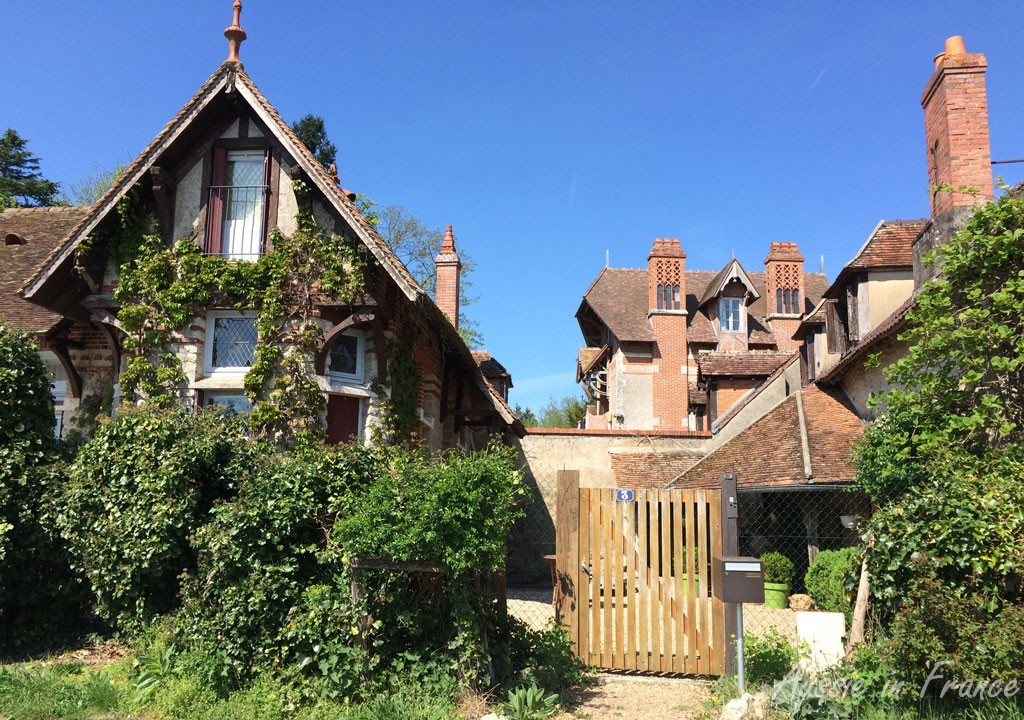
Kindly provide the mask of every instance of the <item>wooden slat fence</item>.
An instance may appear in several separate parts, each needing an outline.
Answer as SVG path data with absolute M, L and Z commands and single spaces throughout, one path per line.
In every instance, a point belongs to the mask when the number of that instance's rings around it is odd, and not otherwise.
M 556 520 L 557 560 L 556 616 L 571 633 L 580 657 L 594 667 L 664 673 L 722 675 L 725 671 L 724 605 L 711 594 L 710 558 L 722 552 L 721 491 L 636 489 L 632 501 L 617 500 L 615 488 L 580 488 L 577 472 L 564 470 L 559 476 L 559 501 Z

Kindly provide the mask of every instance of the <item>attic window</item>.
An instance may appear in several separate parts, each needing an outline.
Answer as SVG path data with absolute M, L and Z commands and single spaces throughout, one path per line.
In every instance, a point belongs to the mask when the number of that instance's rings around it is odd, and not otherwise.
M 7 233 L 4 238 L 4 246 L 21 245 L 25 245 L 26 241 L 23 237 L 15 233 Z

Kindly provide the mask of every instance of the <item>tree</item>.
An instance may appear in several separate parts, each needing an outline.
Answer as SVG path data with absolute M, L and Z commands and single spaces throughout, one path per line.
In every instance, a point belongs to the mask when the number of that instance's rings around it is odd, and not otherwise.
M 94 167 L 94 171 L 76 182 L 70 183 L 67 189 L 61 196 L 61 202 L 74 206 L 87 206 L 96 203 L 117 180 L 127 167 L 127 162 L 120 162 L 109 168 Z
M 436 285 L 436 270 L 434 261 L 443 241 L 444 231 L 437 227 L 429 227 L 418 218 L 406 212 L 402 206 L 392 205 L 377 211 L 375 201 L 360 195 L 356 200 L 360 210 L 376 227 L 378 231 L 421 286 L 429 293 L 433 293 Z M 475 267 L 475 263 L 465 248 L 457 248 L 462 267 L 460 277 L 460 308 L 459 331 L 469 347 L 478 349 L 483 343 L 483 337 L 476 322 L 466 316 L 463 310 L 478 299 L 470 294 L 472 283 L 470 276 Z
M 322 164 L 324 168 L 329 170 L 331 164 L 335 164 L 337 148 L 328 138 L 323 117 L 316 115 L 308 114 L 292 125 L 292 129 L 313 155 L 316 160 Z
M 1006 197 L 980 208 L 962 232 L 938 250 L 943 274 L 921 289 L 907 318 L 908 328 L 900 337 L 909 344 L 909 352 L 885 371 L 891 388 L 880 399 L 886 413 L 868 429 L 857 452 L 858 482 L 878 507 L 865 531 L 874 544 L 868 556 L 873 594 L 885 616 L 893 619 L 893 657 L 944 658 L 961 651 L 968 658 L 987 651 L 974 643 L 988 631 L 965 633 L 962 648 L 935 639 L 949 637 L 943 616 L 930 606 L 937 593 L 950 598 L 981 627 L 999 627 L 1010 614 L 1024 617 L 1024 592 L 1019 581 L 1024 571 L 1024 433 L 1024 199 Z M 1024 656 L 984 658 L 994 674 L 1024 671 Z M 971 677 L 959 663 L 949 673 L 959 677 Z
M 576 397 L 567 395 L 557 399 L 552 398 L 541 410 L 538 427 L 555 428 L 575 428 L 583 421 L 586 415 L 587 400 L 584 396 Z
M 51 205 L 59 188 L 57 183 L 45 179 L 39 171 L 39 159 L 27 149 L 28 140 L 22 137 L 12 129 L 8 128 L 0 139 L 0 205 L 13 201 L 22 207 Z
M 539 425 L 538 419 L 531 409 L 527 407 L 523 407 L 518 404 L 516 404 L 513 410 L 514 414 L 518 417 L 524 427 L 538 427 Z
M 374 226 L 417 281 L 429 293 L 433 293 L 435 286 L 435 272 L 434 259 L 441 247 L 444 231 L 439 228 L 429 227 L 418 218 L 406 212 L 402 206 L 392 205 L 376 210 L 377 203 L 361 193 L 356 198 L 357 207 L 367 220 Z M 319 162 L 327 169 L 336 161 L 336 147 L 328 138 L 323 117 L 308 114 L 292 125 L 292 129 Z M 462 266 L 460 280 L 460 310 L 472 304 L 477 299 L 468 293 L 473 284 L 469 277 L 476 264 L 465 250 L 460 249 L 459 254 Z M 460 312 L 459 333 L 470 348 L 482 347 L 483 339 L 477 323 Z

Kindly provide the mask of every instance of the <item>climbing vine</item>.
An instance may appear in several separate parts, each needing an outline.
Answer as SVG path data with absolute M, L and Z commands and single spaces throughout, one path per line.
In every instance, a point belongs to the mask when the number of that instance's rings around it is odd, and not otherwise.
M 319 420 L 325 401 L 316 383 L 312 359 L 323 338 L 323 329 L 316 320 L 318 301 L 323 295 L 350 302 L 364 287 L 357 246 L 351 239 L 320 230 L 314 221 L 307 187 L 300 180 L 293 183 L 299 207 L 296 231 L 288 236 L 274 230 L 268 238 L 270 249 L 253 263 L 205 255 L 193 240 L 185 237 L 168 248 L 156 234 L 136 236 L 134 248 L 123 244 L 118 251 L 129 260 L 120 266 L 120 282 L 113 295 L 120 304 L 118 319 L 126 335 L 124 346 L 128 359 L 120 380 L 124 397 L 147 398 L 161 404 L 175 404 L 186 379 L 172 343 L 181 338 L 195 316 L 211 306 L 232 306 L 240 310 L 255 310 L 258 336 L 254 362 L 245 376 L 244 389 L 254 407 L 249 423 L 250 431 L 281 446 L 299 444 L 321 437 L 323 429 Z
M 390 395 L 386 394 L 379 380 L 375 385 L 374 389 L 378 396 L 384 398 L 381 404 L 382 418 L 375 441 L 382 444 L 391 444 L 407 446 L 414 445 L 419 424 L 419 414 L 417 408 L 421 374 L 413 356 L 412 341 L 406 340 L 396 348 L 388 373 L 388 384 L 390 388 Z

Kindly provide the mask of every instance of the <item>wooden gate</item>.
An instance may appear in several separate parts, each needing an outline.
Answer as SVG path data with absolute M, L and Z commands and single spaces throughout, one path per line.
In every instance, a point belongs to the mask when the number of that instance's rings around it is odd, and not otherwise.
M 590 665 L 603 668 L 722 676 L 725 670 L 724 606 L 711 593 L 710 559 L 722 553 L 721 490 L 639 489 L 624 492 L 613 488 L 580 488 L 577 471 L 560 471 L 556 529 L 557 551 L 556 617 L 571 633 L 579 656 Z

